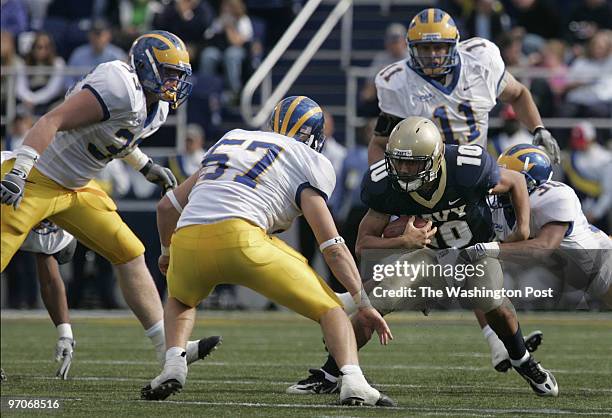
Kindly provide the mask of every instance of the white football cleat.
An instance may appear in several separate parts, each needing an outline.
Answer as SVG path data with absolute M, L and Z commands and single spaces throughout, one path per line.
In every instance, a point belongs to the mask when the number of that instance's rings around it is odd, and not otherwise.
M 385 395 L 380 393 L 379 391 L 368 384 L 363 375 L 359 374 L 342 375 L 342 379 L 340 393 L 340 402 L 342 405 L 361 406 L 382 406 L 393 407 L 398 405 L 392 399 Z
M 533 391 L 539 396 L 548 396 L 557 397 L 559 392 L 558 385 L 555 378 L 551 372 L 543 368 L 531 355 L 528 360 L 524 362 L 519 366 L 514 368 L 529 384 Z
M 150 384 L 141 389 L 141 398 L 148 400 L 163 400 L 172 394 L 179 393 L 185 385 L 188 370 L 185 356 L 177 356 L 177 357 L 167 360 L 161 374 L 152 380 Z

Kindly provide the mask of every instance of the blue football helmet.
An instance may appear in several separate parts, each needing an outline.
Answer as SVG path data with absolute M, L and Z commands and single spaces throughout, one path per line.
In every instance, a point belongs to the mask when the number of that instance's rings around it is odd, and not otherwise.
M 270 128 L 273 132 L 295 138 L 297 140 L 304 143 L 318 152 L 322 150 L 325 141 L 324 130 L 324 117 L 323 112 L 319 105 L 311 99 L 305 96 L 292 96 L 282 99 L 276 106 L 272 114 L 270 121 Z
M 531 144 L 517 144 L 505 150 L 498 158 L 498 165 L 504 168 L 520 172 L 525 176 L 529 193 L 531 193 L 539 186 L 550 180 L 552 176 L 552 167 L 550 159 L 545 151 Z
M 408 47 L 410 56 L 409 61 L 410 67 L 420 74 L 428 76 L 436 76 L 450 73 L 459 64 L 459 59 L 457 49 L 460 37 L 457 27 L 452 17 L 447 13 L 440 9 L 434 8 L 428 8 L 418 13 L 412 20 L 409 26 L 407 36 Z M 423 44 L 432 44 L 434 43 L 448 45 L 448 53 L 439 57 L 443 59 L 442 64 L 437 64 L 433 63 L 431 57 L 420 57 L 417 46 Z M 427 68 L 429 72 L 425 71 Z
M 166 31 L 152 31 L 144 34 L 135 40 L 131 47 L 129 54 L 129 62 L 136 72 L 142 86 L 147 91 L 156 95 L 160 100 L 169 102 L 172 109 L 176 108 L 187 99 L 192 89 L 192 84 L 186 80 L 192 73 L 189 59 L 189 55 L 183 42 L 178 36 Z

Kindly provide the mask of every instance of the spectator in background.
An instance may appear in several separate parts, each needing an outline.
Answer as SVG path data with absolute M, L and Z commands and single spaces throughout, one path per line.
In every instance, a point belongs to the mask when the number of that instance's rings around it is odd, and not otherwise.
M 512 0 L 513 5 L 516 7 L 516 25 L 525 29 L 526 33 L 524 41 L 524 50 L 528 55 L 541 49 L 545 39 L 557 39 L 561 38 L 563 33 L 561 20 L 556 5 L 548 0 Z
M 592 124 L 585 122 L 581 122 L 572 129 L 570 141 L 570 156 L 562 160 L 565 174 L 570 185 L 574 188 L 581 200 L 583 211 L 589 222 L 608 234 L 612 233 L 608 220 L 612 206 L 612 153 L 596 141 L 596 132 Z
M 337 180 L 339 178 L 346 155 L 347 151 L 346 147 L 339 143 L 334 137 L 335 131 L 335 121 L 330 111 L 324 110 L 324 119 L 325 123 L 324 127 L 325 143 L 322 152 L 323 155 L 328 158 L 334 168 Z M 330 198 L 330 203 L 335 197 L 335 191 Z M 332 207 L 332 203 L 328 204 Z M 336 214 L 331 211 L 335 216 Z
M 92 24 L 88 34 L 89 43 L 81 46 L 75 49 L 69 58 L 68 65 L 72 67 L 77 67 L 87 71 L 102 63 L 117 60 L 125 61 L 127 57 L 126 53 L 120 48 L 111 43 L 112 37 L 111 31 L 107 21 L 103 19 L 96 19 Z M 74 84 L 80 77 L 67 77 L 66 87 L 68 88 Z
M 206 0 L 174 0 L 166 5 L 161 13 L 155 16 L 153 20 L 153 26 L 155 29 L 166 30 L 176 35 L 184 41 L 190 54 L 191 62 L 196 62 L 197 52 L 202 45 L 204 33 L 211 23 L 214 17 L 214 11 Z
M 23 142 L 26 132 L 33 126 L 34 122 L 32 115 L 26 111 L 18 111 L 13 120 L 7 134 L 6 139 L 6 150 L 11 151 L 15 150 L 20 147 Z
M 569 68 L 566 101 L 564 112 L 564 116 L 594 117 L 612 117 L 612 31 L 599 31 L 589 42 L 586 56 L 576 59 Z
M 561 107 L 563 95 L 566 89 L 568 68 L 565 62 L 565 56 L 566 46 L 561 40 L 549 40 L 541 52 L 541 60 L 540 65 L 544 68 L 548 69 L 551 73 L 547 80 L 548 85 L 553 97 L 552 101 L 556 110 Z
M 495 0 L 476 0 L 474 8 L 467 19 L 465 25 L 466 33 L 464 38 L 479 37 L 494 41 L 503 33 L 508 31 L 511 27 L 510 17 L 505 12 L 501 3 Z
M 210 27 L 205 32 L 206 45 L 200 57 L 200 73 L 204 75 L 214 75 L 223 60 L 225 75 L 233 94 L 237 97 L 242 86 L 242 66 L 248 50 L 246 46 L 253 38 L 253 27 L 250 19 L 246 13 L 246 8 L 242 0 L 222 0 L 219 17 L 215 19 Z
M 399 23 L 392 23 L 386 28 L 384 43 L 384 51 L 378 52 L 370 65 L 369 70 L 372 75 L 366 82 L 360 92 L 358 114 L 373 117 L 378 116 L 379 111 L 375 85 L 374 80 L 375 75 L 383 68 L 395 62 L 406 59 L 408 56 L 407 42 L 406 38 L 407 34 L 407 30 L 405 26 Z
M 176 177 L 179 184 L 181 183 L 198 170 L 201 166 L 205 152 L 204 148 L 205 140 L 205 133 L 202 127 L 194 123 L 187 125 L 186 131 L 185 148 L 183 152 L 175 156 L 169 157 L 167 165 Z
M 23 1 L 24 0 L 2 0 L 0 8 L 0 27 L 2 31 L 10 32 L 12 35 L 16 36 L 25 31 L 28 30 L 28 13 L 27 8 Z
M 0 54 L 1 66 L 16 70 L 22 62 L 21 58 L 16 53 L 14 38 L 11 32 L 2 30 L 0 36 Z M 15 86 L 14 80 L 17 78 L 12 78 L 13 84 L 9 83 L 9 78 L 14 77 L 3 72 L 0 76 L 0 92 L 2 113 L 5 114 L 7 106 L 7 100 L 11 86 L 14 90 Z
M 517 144 L 532 143 L 533 136 L 520 122 L 511 104 L 504 104 L 500 116 L 504 122 L 500 133 L 493 137 L 492 140 L 487 143 L 488 151 L 496 160 L 501 153 L 512 146 Z
M 605 29 L 612 29 L 612 5 L 609 1 L 603 0 L 582 0 L 575 7 L 570 16 L 567 28 L 570 40 L 576 42 L 583 42 L 591 39 L 598 30 Z
M 42 114 L 46 113 L 54 102 L 62 97 L 64 92 L 64 75 L 65 63 L 63 59 L 56 55 L 55 44 L 50 34 L 43 32 L 38 32 L 35 36 L 30 50 L 26 55 L 24 63 L 26 66 L 31 67 L 33 71 L 41 71 L 50 70 L 50 73 L 28 74 L 30 70 L 26 70 L 22 66 L 17 76 L 16 89 L 16 96 L 27 109 L 36 114 Z
M 125 50 L 128 50 L 135 39 L 141 34 L 151 30 L 154 17 L 157 14 L 162 13 L 163 7 L 159 1 L 137 0 L 120 0 L 119 5 L 119 20 L 121 31 L 115 34 L 114 39 L 116 44 Z

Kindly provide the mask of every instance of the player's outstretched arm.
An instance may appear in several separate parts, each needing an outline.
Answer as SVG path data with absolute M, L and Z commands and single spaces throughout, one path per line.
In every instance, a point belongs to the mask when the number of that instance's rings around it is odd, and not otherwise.
M 513 77 L 510 73 L 506 73 L 504 77 L 507 84 L 499 97 L 503 102 L 512 104 L 518 118 L 534 136 L 533 144 L 543 146 L 555 164 L 560 163 L 560 150 L 557 142 L 550 132 L 545 129 L 539 112 L 531 94 L 528 88 Z
M 104 112 L 98 100 L 91 91 L 85 89 L 70 97 L 63 103 L 40 118 L 28 132 L 21 147 L 15 151 L 16 157 L 13 169 L 2 178 L 1 184 L 0 199 L 3 204 L 13 205 L 16 209 L 24 195 L 25 182 L 35 162 L 48 146 L 58 131 L 69 130 L 93 124 L 102 120 L 104 116 Z
M 56 343 L 54 355 L 56 361 L 61 362 L 56 375 L 66 381 L 70 369 L 74 353 L 75 344 L 70 323 L 69 314 L 64 284 L 59 269 L 58 263 L 54 256 L 40 253 L 36 254 L 37 269 L 41 291 L 41 297 L 50 316 L 59 333 L 59 337 Z
M 381 344 L 387 344 L 393 337 L 389 328 L 382 316 L 370 305 L 369 300 L 363 286 L 359 272 L 352 256 L 344 242 L 340 237 L 325 201 L 317 192 L 310 188 L 306 188 L 301 192 L 300 201 L 303 214 L 313 231 L 322 252 L 325 260 L 335 276 L 352 296 L 355 303 L 368 319 L 370 326 L 377 330 Z
M 157 223 L 161 246 L 161 255 L 158 262 L 161 271 L 165 276 L 169 263 L 169 248 L 172 235 L 175 229 L 181 213 L 188 201 L 188 197 L 199 176 L 199 170 L 180 185 L 176 189 L 168 191 L 164 197 L 159 202 L 157 206 Z

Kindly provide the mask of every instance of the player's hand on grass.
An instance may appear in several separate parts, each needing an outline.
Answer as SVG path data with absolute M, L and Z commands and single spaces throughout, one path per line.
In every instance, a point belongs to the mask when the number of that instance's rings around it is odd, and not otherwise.
M 61 363 L 56 373 L 56 376 L 62 378 L 60 379 L 66 380 L 70 369 L 73 358 L 75 345 L 75 341 L 73 339 L 64 337 L 60 337 L 56 343 L 55 352 L 55 361 Z
M 167 168 L 155 163 L 150 159 L 147 163 L 140 171 L 146 178 L 149 181 L 161 187 L 166 192 L 167 190 L 175 188 L 178 184 L 177 180 L 171 170 Z
M 165 276 L 167 273 L 167 271 L 169 264 L 170 259 L 168 255 L 160 255 L 159 259 L 158 260 L 158 266 L 160 270 L 161 273 Z
M 365 326 L 376 331 L 379 337 L 379 340 L 382 345 L 387 345 L 392 339 L 393 341 L 393 336 L 388 325 L 384 319 L 377 310 L 370 306 L 371 307 L 360 308 L 356 315 L 359 315 L 358 321 Z
M 404 248 L 422 248 L 430 244 L 433 237 L 437 231 L 437 227 L 432 227 L 432 220 L 428 221 L 424 226 L 418 227 L 414 225 L 415 217 L 411 216 L 408 221 L 402 235 L 404 238 Z
M 27 177 L 25 173 L 16 169 L 12 169 L 2 178 L 0 188 L 0 200 L 2 204 L 12 205 L 16 210 L 23 198 L 26 179 Z

